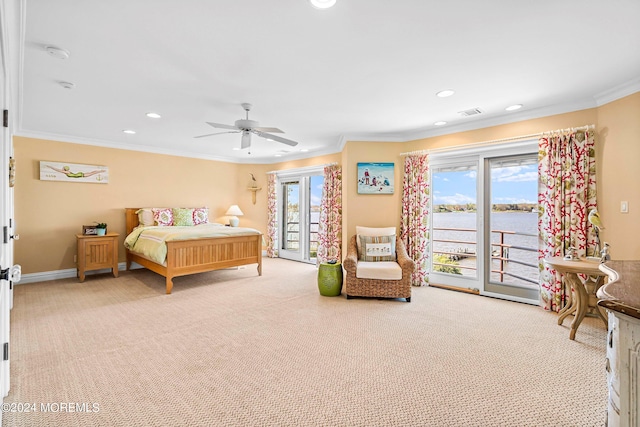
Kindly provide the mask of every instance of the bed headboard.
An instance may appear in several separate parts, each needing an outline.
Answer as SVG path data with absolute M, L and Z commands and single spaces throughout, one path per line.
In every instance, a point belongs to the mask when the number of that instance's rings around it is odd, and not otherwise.
M 125 208 L 126 226 L 126 234 L 129 235 L 133 230 L 133 229 L 139 225 L 139 220 L 137 212 L 140 208 Z

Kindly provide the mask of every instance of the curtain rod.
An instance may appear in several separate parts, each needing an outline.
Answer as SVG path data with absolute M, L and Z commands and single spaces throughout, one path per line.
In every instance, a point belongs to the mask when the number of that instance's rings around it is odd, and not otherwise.
M 304 172 L 310 170 L 327 167 L 327 166 L 331 166 L 338 165 L 337 161 L 331 163 L 323 164 L 304 167 L 300 168 L 286 169 L 270 171 L 266 172 L 267 175 L 271 174 L 284 173 Z
M 595 129 L 595 125 L 592 124 L 579 127 L 560 129 L 532 134 L 518 136 L 492 140 L 460 145 L 454 146 L 431 149 L 420 150 L 402 153 L 400 153 L 400 156 L 414 155 L 419 154 L 425 154 L 441 152 L 463 148 L 473 148 L 483 146 L 489 146 L 495 144 L 506 142 L 513 142 L 526 139 L 536 138 L 545 135 L 560 133 L 580 131 L 585 131 Z

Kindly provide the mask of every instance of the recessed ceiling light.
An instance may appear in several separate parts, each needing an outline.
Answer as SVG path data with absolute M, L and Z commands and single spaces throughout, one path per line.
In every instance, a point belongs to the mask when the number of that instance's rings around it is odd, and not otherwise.
M 151 112 L 149 112 L 145 114 L 147 117 L 157 119 L 161 118 L 161 115 L 157 113 Z
M 449 89 L 447 90 L 443 90 L 437 93 L 436 92 L 436 96 L 441 97 L 441 98 L 448 97 L 454 94 L 456 92 L 454 91 Z
M 514 104 L 516 105 L 512 105 L 505 108 L 506 111 L 512 111 L 517 110 L 523 107 L 523 105 L 521 104 Z
M 280 154 L 275 154 L 274 157 L 282 157 L 282 155 Z
M 436 126 L 441 126 L 447 124 L 447 122 L 445 121 L 438 121 L 433 124 Z
M 308 149 L 302 149 L 299 151 L 303 152 L 307 152 L 310 150 Z
M 47 46 L 46 45 L 45 50 L 49 55 L 58 59 L 68 59 L 69 57 L 69 52 L 63 49 L 53 46 Z
M 127 129 L 122 131 L 124 132 L 122 133 L 131 134 L 135 134 L 137 133 L 133 130 Z
M 61 81 L 57 83 L 61 86 L 66 89 L 73 89 L 75 88 L 75 84 L 70 82 Z
M 234 146 L 233 151 L 238 151 L 241 149 L 237 147 L 235 147 Z
M 311 5 L 316 8 L 319 9 L 326 9 L 330 8 L 334 6 L 336 2 L 336 0 L 310 0 Z

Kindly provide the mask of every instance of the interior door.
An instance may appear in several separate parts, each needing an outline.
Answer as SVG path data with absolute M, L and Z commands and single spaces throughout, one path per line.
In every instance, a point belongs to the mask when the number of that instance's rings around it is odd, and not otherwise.
M 12 153 L 12 148 L 9 127 L 9 113 L 8 109 L 9 101 L 9 88 L 7 77 L 6 49 L 3 48 L 0 57 L 0 86 L 2 94 L 0 96 L 1 109 L 3 113 L 3 124 L 0 131 L 0 226 L 3 230 L 0 235 L 0 354 L 2 358 L 0 364 L 0 397 L 7 396 L 9 389 L 9 361 L 10 349 L 9 345 L 10 331 L 10 310 L 12 303 L 12 294 L 11 271 L 13 270 L 12 233 L 10 221 L 12 210 L 12 190 L 9 186 L 9 163 Z M 2 46 L 6 48 L 6 39 L 0 39 Z

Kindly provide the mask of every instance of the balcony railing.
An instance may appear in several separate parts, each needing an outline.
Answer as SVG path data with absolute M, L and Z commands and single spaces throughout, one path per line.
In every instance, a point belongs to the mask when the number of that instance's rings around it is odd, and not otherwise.
M 498 275 L 500 283 L 505 283 L 505 277 L 510 277 L 524 282 L 529 286 L 539 284 L 535 278 L 538 274 L 537 255 L 529 257 L 528 253 L 537 253 L 538 248 L 509 243 L 505 242 L 505 236 L 537 237 L 537 235 L 508 230 L 491 230 L 492 235 L 498 235 L 497 242 L 491 242 L 491 273 Z M 460 238 L 456 239 L 432 238 L 434 259 L 431 265 L 439 267 L 444 271 L 454 269 L 477 271 L 476 264 L 470 265 L 461 264 L 457 261 L 476 257 L 476 241 Z M 436 231 L 472 233 L 476 233 L 477 229 L 433 227 L 434 235 Z M 525 252 L 524 259 L 518 259 L 509 255 L 512 250 Z M 435 262 L 435 254 L 443 255 L 450 262 Z M 436 242 L 444 244 L 449 249 L 435 249 Z M 517 264 L 520 268 L 509 269 L 508 265 Z M 460 245 L 452 251 L 451 246 Z M 494 269 L 494 261 L 497 261 L 497 265 Z
M 286 240 L 287 249 L 296 250 L 300 248 L 300 240 L 299 221 L 288 221 L 286 224 L 287 229 L 286 234 L 287 237 Z M 314 258 L 317 253 L 318 245 L 317 235 L 319 222 L 310 222 L 310 232 L 309 245 L 310 257 Z

